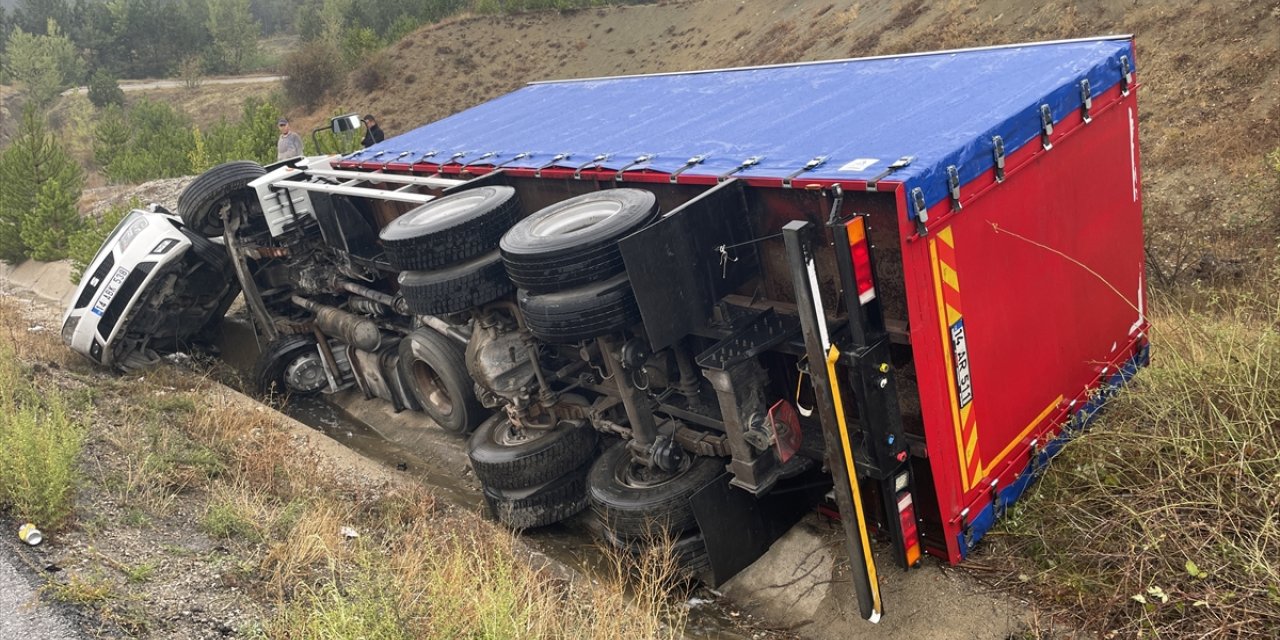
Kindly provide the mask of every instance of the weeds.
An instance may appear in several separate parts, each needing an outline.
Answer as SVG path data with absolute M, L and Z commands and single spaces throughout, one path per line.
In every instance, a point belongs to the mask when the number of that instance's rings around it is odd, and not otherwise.
M 1243 636 L 1280 633 L 1280 473 L 1280 333 L 1280 305 L 1275 298 L 1236 300 L 1237 312 L 1225 314 L 1179 310 L 1168 305 L 1152 319 L 1153 361 L 1126 392 L 1118 395 L 1097 425 L 1065 449 L 1059 461 L 997 535 L 997 560 L 1007 561 L 1047 599 L 1094 614 L 1085 623 L 1099 632 L 1116 632 L 1120 635 Z
M 111 582 L 99 575 L 84 577 L 72 574 L 65 583 L 51 583 L 48 589 L 48 593 L 54 600 L 65 603 L 86 606 L 96 606 L 116 597 L 115 588 Z
M 38 523 L 48 530 L 54 530 L 64 523 L 72 514 L 77 471 L 76 465 L 84 440 L 84 428 L 71 418 L 61 394 L 39 394 L 31 383 L 9 344 L 0 343 L 0 453 L 0 505 L 9 508 L 15 516 Z

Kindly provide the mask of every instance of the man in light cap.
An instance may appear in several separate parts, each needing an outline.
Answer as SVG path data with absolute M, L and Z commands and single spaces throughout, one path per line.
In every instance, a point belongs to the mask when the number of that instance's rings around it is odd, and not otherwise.
M 277 161 L 283 160 L 303 155 L 303 142 L 298 133 L 291 131 L 290 125 L 287 119 L 282 117 L 278 121 L 278 126 L 280 133 L 277 143 Z
M 366 132 L 362 140 L 362 147 L 366 148 L 384 140 L 385 137 L 383 132 L 377 123 L 375 116 L 371 114 L 367 114 L 362 118 L 365 125 Z

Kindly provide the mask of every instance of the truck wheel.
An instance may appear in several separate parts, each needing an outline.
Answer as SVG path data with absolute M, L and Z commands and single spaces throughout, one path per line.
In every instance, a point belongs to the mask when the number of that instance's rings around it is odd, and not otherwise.
M 468 442 L 468 454 L 477 478 L 488 488 L 509 490 L 545 484 L 563 473 L 565 469 L 575 469 L 590 461 L 596 448 L 597 433 L 589 426 L 563 422 L 551 429 L 514 429 L 509 419 L 496 417 L 479 426 Z
M 195 232 L 188 228 L 182 228 L 182 233 L 191 243 L 191 249 L 195 255 L 218 272 L 230 276 L 232 267 L 229 254 L 225 248 L 216 244 L 206 237 Z
M 640 556 L 653 546 L 669 546 L 670 554 L 680 572 L 692 579 L 703 579 L 703 575 L 710 570 L 711 566 L 704 536 L 700 531 L 689 532 L 669 542 L 661 539 L 641 541 L 621 539 L 605 529 L 603 533 L 604 540 L 614 549 L 636 556 Z
M 490 513 L 500 522 L 514 529 L 530 529 L 549 525 L 566 519 L 581 512 L 587 507 L 586 480 L 588 465 L 584 465 L 544 485 L 520 490 L 504 490 L 484 487 L 483 494 Z
M 179 216 L 188 227 L 207 237 L 215 237 L 223 234 L 223 221 L 220 216 L 221 205 L 229 198 L 243 199 L 256 203 L 256 192 L 248 187 L 248 183 L 264 175 L 266 170 L 259 164 L 249 161 L 233 161 L 213 167 L 192 181 L 179 195 L 177 206 Z
M 422 205 L 393 220 L 379 234 L 388 261 L 400 271 L 431 270 L 464 261 L 495 249 L 501 236 L 514 223 L 519 210 L 519 201 L 513 188 L 506 186 L 485 186 L 442 197 Z
M 434 315 L 463 311 L 482 304 L 490 302 L 511 292 L 514 288 L 504 270 L 499 252 L 494 250 L 486 254 L 454 266 L 432 271 L 403 271 L 398 278 L 401 294 L 405 299 L 410 311 L 416 314 Z
M 328 381 L 315 339 L 305 335 L 286 335 L 268 344 L 255 364 L 253 378 L 259 392 L 265 396 L 312 395 L 327 387 Z
M 621 254 L 616 245 L 617 240 L 652 221 L 658 213 L 656 197 L 649 191 L 623 188 L 589 193 L 544 208 L 517 223 L 502 237 L 500 245 L 508 273 L 517 286 L 533 293 L 549 293 L 599 281 L 624 270 Z
M 604 281 L 561 292 L 537 295 L 521 290 L 516 297 L 527 326 L 535 336 L 547 342 L 569 344 L 622 330 L 640 321 L 640 313 L 628 277 L 623 273 Z
M 418 328 L 400 342 L 398 369 L 400 375 L 426 413 L 445 431 L 458 434 L 465 434 L 471 431 L 483 417 L 484 410 L 474 395 L 474 385 L 466 370 L 463 348 L 439 333 L 427 328 Z
M 627 442 L 621 442 L 606 450 L 593 464 L 588 479 L 588 496 L 594 511 L 608 530 L 619 540 L 628 541 L 677 537 L 697 526 L 690 500 L 691 496 L 716 478 L 724 469 L 724 463 L 716 457 L 687 456 L 685 465 L 677 472 L 666 472 L 634 463 Z

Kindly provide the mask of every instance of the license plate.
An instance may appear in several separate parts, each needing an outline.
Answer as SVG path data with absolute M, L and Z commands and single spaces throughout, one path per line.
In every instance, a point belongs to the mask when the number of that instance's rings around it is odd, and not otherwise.
M 91 310 L 95 315 L 102 316 L 108 306 L 121 285 L 127 277 L 129 273 L 128 269 L 124 267 L 119 267 L 113 274 L 105 286 L 102 293 Z

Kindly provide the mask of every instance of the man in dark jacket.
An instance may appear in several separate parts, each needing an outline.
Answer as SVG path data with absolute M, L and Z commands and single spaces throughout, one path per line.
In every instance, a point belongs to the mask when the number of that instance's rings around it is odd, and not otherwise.
M 366 114 L 363 119 L 365 125 L 366 131 L 362 141 L 362 147 L 366 148 L 384 140 L 385 136 L 383 132 L 377 123 L 373 114 Z

